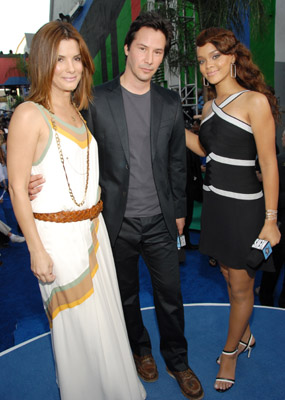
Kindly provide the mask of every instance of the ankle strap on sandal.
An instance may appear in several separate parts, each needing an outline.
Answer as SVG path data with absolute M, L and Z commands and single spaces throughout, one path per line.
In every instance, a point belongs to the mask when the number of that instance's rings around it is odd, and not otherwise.
M 223 349 L 222 354 L 227 355 L 233 355 L 237 353 L 238 352 L 238 348 L 233 351 L 228 351 L 224 350 Z

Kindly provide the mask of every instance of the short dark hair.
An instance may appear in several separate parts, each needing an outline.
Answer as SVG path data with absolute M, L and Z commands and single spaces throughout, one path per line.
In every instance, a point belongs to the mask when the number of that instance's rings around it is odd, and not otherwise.
M 164 51 L 164 57 L 168 53 L 171 45 L 171 41 L 173 37 L 173 29 L 172 25 L 170 21 L 164 18 L 156 12 L 151 11 L 149 12 L 143 12 L 133 21 L 127 34 L 125 40 L 124 45 L 127 45 L 128 49 L 129 49 L 135 37 L 136 32 L 138 32 L 141 28 L 146 27 L 151 28 L 155 30 L 160 30 L 164 34 L 166 39 L 166 43 Z

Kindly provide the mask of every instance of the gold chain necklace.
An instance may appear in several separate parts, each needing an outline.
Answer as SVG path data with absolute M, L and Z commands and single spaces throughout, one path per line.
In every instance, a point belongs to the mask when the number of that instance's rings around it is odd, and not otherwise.
M 71 198 L 76 205 L 80 207 L 81 206 L 85 203 L 87 192 L 89 181 L 89 136 L 87 127 L 85 122 L 79 111 L 73 102 L 72 104 L 76 111 L 79 117 L 83 123 L 85 127 L 87 138 L 87 166 L 86 181 L 84 195 L 82 200 L 79 204 L 76 200 L 70 185 L 67 174 L 64 161 L 63 153 L 61 148 L 60 139 L 57 131 L 57 127 L 54 116 L 55 115 L 53 111 L 52 111 L 49 106 L 48 109 L 53 129 L 55 133 L 55 137 L 60 157 L 61 162 L 63 167 L 66 179 L 68 186 L 69 194 Z

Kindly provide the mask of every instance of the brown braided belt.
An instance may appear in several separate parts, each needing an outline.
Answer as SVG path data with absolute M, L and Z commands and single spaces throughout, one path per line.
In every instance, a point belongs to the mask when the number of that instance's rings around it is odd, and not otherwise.
M 103 203 L 100 199 L 99 202 L 91 208 L 83 210 L 75 211 L 62 211 L 54 213 L 34 213 L 34 218 L 40 220 L 50 222 L 63 223 L 72 222 L 76 222 L 88 219 L 92 220 L 97 217 L 103 209 Z

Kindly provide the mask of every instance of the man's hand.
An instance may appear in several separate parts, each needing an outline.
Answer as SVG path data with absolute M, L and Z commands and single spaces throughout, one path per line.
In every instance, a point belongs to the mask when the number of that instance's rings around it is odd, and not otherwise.
M 179 236 L 180 235 L 184 234 L 183 233 L 183 231 L 185 224 L 185 218 L 178 218 L 180 219 L 176 219 L 176 223 Z
M 35 199 L 37 194 L 42 190 L 42 185 L 44 184 L 45 180 L 42 175 L 38 174 L 39 175 L 31 175 L 28 187 L 28 192 L 30 200 L 31 200 Z

